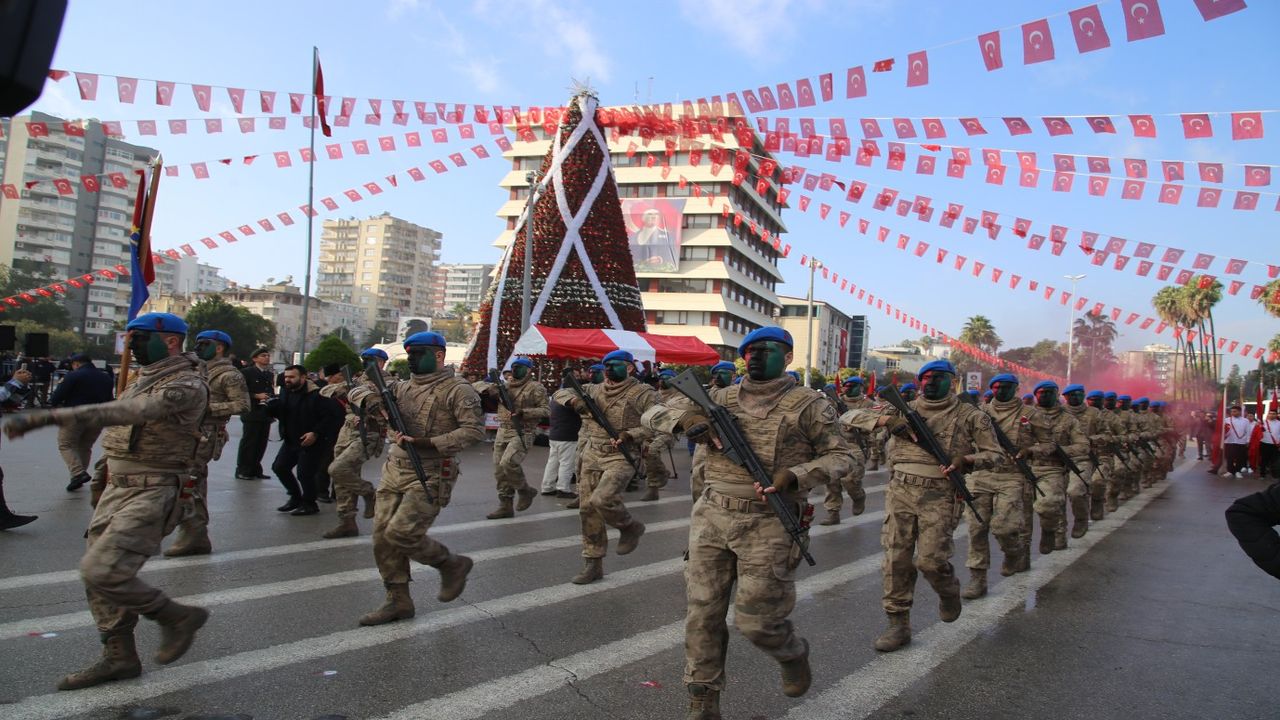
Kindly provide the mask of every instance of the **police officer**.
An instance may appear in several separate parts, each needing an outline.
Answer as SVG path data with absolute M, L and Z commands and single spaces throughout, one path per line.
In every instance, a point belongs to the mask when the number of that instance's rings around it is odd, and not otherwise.
M 629 445 L 632 458 L 651 433 L 640 426 L 641 415 L 656 402 L 656 393 L 652 387 L 637 380 L 630 372 L 634 362 L 632 353 L 618 349 L 603 357 L 604 382 L 583 388 L 618 434 L 615 440 L 595 421 L 586 405 L 572 388 L 559 389 L 553 396 L 557 402 L 583 415 L 578 475 L 580 516 L 584 563 L 583 570 L 570 580 L 575 584 L 586 584 L 603 578 L 603 558 L 607 551 L 606 525 L 620 530 L 617 552 L 621 556 L 634 551 L 645 530 L 644 524 L 630 515 L 622 499 L 622 489 L 637 472 L 619 451 L 622 445 Z
M 179 525 L 177 540 L 163 553 L 167 558 L 211 553 L 212 547 L 208 532 L 208 466 L 210 461 L 219 459 L 228 438 L 226 427 L 231 417 L 249 411 L 249 399 L 247 386 L 243 376 L 232 364 L 229 355 L 233 341 L 227 333 L 216 330 L 206 330 L 196 336 L 195 353 L 203 362 L 204 375 L 209 388 L 209 403 L 207 412 L 201 427 L 201 436 L 191 474 L 196 483 L 192 514 Z
M 352 402 L 349 388 L 343 383 L 329 383 L 320 392 L 343 405 L 346 411 L 337 438 L 328 472 L 335 489 L 338 525 L 323 534 L 326 540 L 360 535 L 356 520 L 359 498 L 365 501 L 364 518 L 374 518 L 376 510 L 376 495 L 372 484 L 363 478 L 362 468 L 365 461 L 381 454 L 385 429 L 381 400 L 375 392 L 362 394 L 360 402 Z M 361 361 L 373 361 L 376 371 L 382 373 L 388 358 L 386 351 L 371 346 L 360 353 Z M 371 380 L 364 378 L 371 392 L 374 387 Z M 384 374 L 384 382 L 391 384 Z
M 1019 557 L 1024 569 L 1029 569 L 1032 534 L 1033 513 L 1039 516 L 1041 529 L 1040 552 L 1042 556 L 1067 547 L 1066 533 L 1061 530 L 1065 522 L 1067 479 L 1066 465 L 1057 453 L 1055 446 L 1060 448 L 1068 457 L 1076 457 L 1087 449 L 1087 439 L 1072 415 L 1064 411 L 1059 400 L 1059 387 L 1053 380 L 1043 380 L 1034 387 L 1035 409 L 1028 414 L 1028 422 L 1021 424 L 1020 453 L 1028 459 L 1032 470 L 1039 480 L 1040 496 L 1034 496 L 1029 484 L 1024 490 L 1024 527 L 1021 553 Z
M 708 421 L 698 410 L 682 411 L 659 404 L 645 415 L 644 423 L 657 431 L 672 432 L 679 427 L 695 442 L 706 444 L 706 485 L 694 506 L 690 522 L 686 584 L 687 597 L 685 682 L 690 696 L 688 720 L 719 719 L 719 696 L 725 685 L 725 659 L 728 642 L 726 614 L 732 599 L 737 627 L 752 643 L 780 663 L 784 695 L 795 698 L 805 694 L 811 682 L 808 642 L 799 637 L 788 618 L 795 604 L 794 571 L 800 560 L 800 549 L 792 542 L 750 474 L 724 454 Z M 803 516 L 804 496 L 812 489 L 849 473 L 854 462 L 837 424 L 836 412 L 823 396 L 797 384 L 783 369 L 793 360 L 793 337 L 780 327 L 764 327 L 748 333 L 738 351 L 747 361 L 747 375 L 740 384 L 711 390 L 712 398 L 736 417 L 742 431 L 771 478 L 771 492 L 781 493 Z
M 499 423 L 492 455 L 499 504 L 497 508 L 485 516 L 488 520 L 514 517 L 515 511 L 527 510 L 538 492 L 528 484 L 521 464 L 526 456 L 538 423 L 549 416 L 548 396 L 545 387 L 531 376 L 534 364 L 528 357 L 517 357 L 511 364 L 511 378 L 506 387 L 512 403 L 511 410 L 500 403 L 497 411 Z M 496 398 L 500 394 L 495 384 L 481 382 L 476 385 L 481 394 Z M 513 500 L 518 493 L 520 501 Z
M 276 377 L 270 362 L 270 351 L 265 347 L 258 347 L 252 352 L 250 364 L 241 370 L 246 382 L 250 396 L 251 407 L 249 411 L 241 415 L 242 435 L 238 448 L 236 479 L 255 480 L 267 479 L 261 464 L 267 448 L 273 419 L 267 411 L 267 402 L 277 394 Z
M 917 572 L 923 574 L 940 598 L 940 619 L 953 623 L 961 614 L 960 587 L 950 560 L 953 553 L 952 535 L 963 507 L 946 476 L 952 469 L 963 472 L 989 470 L 1001 463 L 1001 449 L 991 428 L 991 419 L 978 408 L 960 402 L 952 390 L 957 370 L 948 360 L 933 360 L 922 367 L 916 379 L 924 389 L 922 396 L 911 402 L 911 407 L 920 414 L 954 464 L 946 468 L 911 438 L 906 420 L 890 408 L 851 411 L 840 420 L 865 431 L 883 426 L 896 436 L 890 448 L 891 479 L 886 494 L 886 518 L 881 530 L 881 542 L 885 552 L 883 606 L 888 617 L 888 629 L 875 640 L 874 648 L 885 653 L 899 649 L 911 641 L 910 616 Z
M 969 482 L 982 521 L 967 515 L 969 542 L 967 563 L 971 579 L 962 592 L 964 599 L 979 599 L 987 594 L 987 574 L 990 567 L 990 548 L 989 535 L 995 535 L 1004 556 L 1001 572 L 1004 576 L 1012 575 L 1020 565 L 1021 542 L 1023 530 L 1023 493 L 1028 481 L 1012 464 L 1012 458 L 1002 452 L 1002 464 L 990 470 L 974 473 Z M 1020 428 L 1027 416 L 1024 406 L 1017 396 L 1019 381 L 1015 374 L 1003 373 L 993 377 L 989 384 L 993 394 L 992 402 L 981 406 L 982 411 L 991 417 L 994 424 L 1014 443 L 1020 436 Z
M 146 313 L 126 324 L 128 346 L 140 367 L 138 377 L 115 402 L 26 413 L 7 422 L 6 434 L 14 439 L 37 427 L 68 422 L 105 428 L 102 444 L 110 479 L 96 507 L 87 532 L 87 548 L 79 566 L 91 609 L 105 648 L 99 662 L 63 678 L 58 687 L 64 691 L 88 687 L 114 680 L 137 677 L 142 671 L 133 636 L 139 614 L 159 623 L 161 636 L 155 662 L 169 664 L 183 656 L 210 615 L 204 608 L 181 605 L 136 577 L 147 558 L 159 551 L 162 540 L 192 508 L 194 483 L 190 476 L 210 392 L 200 373 L 198 358 L 181 350 L 188 327 L 180 317 L 166 313 Z
M 446 341 L 441 334 L 429 331 L 412 334 L 403 341 L 412 378 L 389 387 L 405 424 L 405 434 L 389 429 L 388 436 L 392 443 L 378 489 L 373 532 L 374 557 L 387 592 L 384 605 L 360 618 L 360 625 L 378 625 L 415 616 L 415 607 L 408 590 L 411 560 L 436 568 L 440 574 L 439 602 L 451 602 L 463 592 L 473 561 L 452 551 L 426 534 L 440 512 L 448 503 L 460 469 L 455 455 L 468 446 L 484 439 L 483 418 L 479 397 L 473 387 L 444 364 Z M 405 448 L 408 444 L 416 448 L 427 476 L 426 482 L 435 497 L 429 500 Z M 351 402 L 360 403 L 374 391 L 363 384 L 349 392 Z

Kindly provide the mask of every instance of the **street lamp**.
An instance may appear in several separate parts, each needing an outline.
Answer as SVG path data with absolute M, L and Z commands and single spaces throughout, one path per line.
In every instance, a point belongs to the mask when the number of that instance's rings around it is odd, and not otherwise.
M 810 275 L 807 299 L 807 340 L 806 344 L 807 352 L 806 364 L 804 371 L 804 383 L 806 387 L 810 386 L 810 369 L 813 365 L 813 327 L 814 305 L 813 301 L 814 283 L 814 278 L 816 270 L 822 267 L 822 263 L 815 258 L 811 258 L 809 263 Z
M 528 330 L 530 324 L 531 302 L 531 269 L 534 234 L 534 220 L 533 215 L 537 197 L 537 189 L 541 174 L 530 170 L 525 177 L 529 187 L 529 194 L 526 212 L 526 226 L 524 256 L 521 321 L 521 334 Z
M 1076 284 L 1087 276 L 1083 274 L 1077 275 L 1065 275 L 1064 278 L 1072 282 L 1072 287 L 1071 296 L 1073 300 L 1070 305 L 1070 317 L 1068 331 L 1067 366 L 1066 371 L 1066 380 L 1069 385 L 1071 382 L 1075 310 L 1076 304 L 1074 300 L 1076 293 Z

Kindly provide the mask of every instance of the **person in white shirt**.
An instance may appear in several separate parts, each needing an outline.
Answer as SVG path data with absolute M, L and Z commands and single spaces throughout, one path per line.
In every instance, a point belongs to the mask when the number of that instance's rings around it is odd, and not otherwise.
M 1248 447 L 1254 424 L 1253 420 L 1241 416 L 1241 408 L 1238 404 L 1229 408 L 1228 415 L 1223 422 L 1223 452 L 1227 465 L 1226 471 L 1222 473 L 1223 477 L 1230 476 L 1239 478 L 1248 461 Z
M 1275 410 L 1268 412 L 1262 426 L 1262 430 L 1260 450 L 1260 465 L 1258 472 L 1260 478 L 1269 476 L 1280 479 L 1280 467 L 1277 466 L 1277 462 L 1280 458 L 1280 417 Z

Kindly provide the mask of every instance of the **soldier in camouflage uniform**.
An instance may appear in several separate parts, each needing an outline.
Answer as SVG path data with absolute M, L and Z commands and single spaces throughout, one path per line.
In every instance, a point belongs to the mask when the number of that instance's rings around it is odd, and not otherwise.
M 133 636 L 139 614 L 159 623 L 161 636 L 155 662 L 168 665 L 186 653 L 209 614 L 206 609 L 181 605 L 136 577 L 147 558 L 159 551 L 162 540 L 191 509 L 195 482 L 190 474 L 209 400 L 209 389 L 201 374 L 197 357 L 181 352 L 188 325 L 179 317 L 166 313 L 148 313 L 127 323 L 127 344 L 141 368 L 136 380 L 114 402 L 26 413 L 9 421 L 5 432 L 12 439 L 41 426 L 74 422 L 85 426 L 106 428 L 101 441 L 110 477 L 88 527 L 86 551 L 79 568 L 104 649 L 101 659 L 92 666 L 63 678 L 57 687 L 65 691 L 138 676 L 142 671 Z
M 1100 411 L 1085 403 L 1085 387 L 1080 384 L 1070 384 L 1064 390 L 1062 395 L 1065 400 L 1064 411 L 1073 416 L 1086 438 L 1085 446 L 1071 458 L 1081 470 L 1082 477 L 1078 477 L 1073 473 L 1068 474 L 1067 496 L 1073 521 L 1070 533 L 1072 538 L 1078 539 L 1087 533 L 1095 503 L 1101 512 L 1105 491 L 1105 481 L 1098 481 L 1100 472 L 1090 457 L 1097 455 L 1097 448 L 1104 443 L 1104 425 Z M 1065 533 L 1067 520 L 1064 514 L 1059 526 L 1059 532 Z
M 1129 439 L 1125 413 L 1121 408 L 1118 394 L 1108 390 L 1103 397 L 1103 417 L 1107 420 L 1112 442 L 1114 457 L 1108 489 L 1106 510 L 1110 512 L 1116 510 L 1120 505 L 1131 497 L 1128 487 L 1136 458 L 1136 451 Z
M 411 335 L 403 341 L 412 378 L 389 387 L 405 424 L 405 434 L 389 429 L 388 436 L 392 442 L 378 488 L 373 531 L 373 553 L 387 592 L 385 604 L 360 618 L 360 625 L 378 625 L 415 616 L 415 608 L 409 592 L 410 560 L 436 568 L 440 574 L 439 602 L 451 602 L 463 592 L 473 561 L 452 551 L 426 534 L 442 509 L 447 506 L 460 470 L 456 455 L 468 446 L 485 439 L 480 398 L 473 387 L 444 365 L 446 341 L 438 332 L 423 332 Z M 428 498 L 406 451 L 407 444 L 417 448 L 434 500 Z M 366 395 L 376 392 L 364 384 L 349 392 L 349 402 L 363 403 Z
M 338 525 L 322 534 L 327 539 L 359 536 L 356 520 L 359 498 L 365 501 L 364 518 L 373 519 L 376 513 L 376 493 L 373 484 L 363 478 L 362 467 L 366 460 L 381 454 L 385 429 L 381 400 L 375 392 L 362 393 L 360 402 L 352 402 L 349 391 L 344 378 L 338 382 L 331 382 L 321 389 L 321 394 L 336 401 L 345 408 L 344 420 L 338 434 L 328 472 L 335 490 Z M 385 351 L 371 347 L 361 352 L 360 357 L 363 362 L 373 361 L 378 372 L 382 372 L 389 357 Z M 365 378 L 364 383 L 370 391 L 374 390 L 371 380 Z M 395 378 L 387 378 L 384 372 L 384 383 L 394 384 Z
M 659 490 L 667 485 L 669 480 L 669 473 L 664 455 L 668 454 L 674 443 L 675 439 L 672 434 L 657 431 L 645 446 L 643 462 L 645 467 L 646 483 L 646 492 L 639 500 L 646 502 L 659 500 Z M 667 385 L 667 380 L 676 376 L 674 370 L 664 369 L 659 374 L 657 395 L 658 402 L 666 404 L 684 396 Z
M 208 463 L 219 458 L 228 438 L 226 426 L 231 417 L 248 411 L 250 406 L 247 385 L 243 375 L 232 364 L 228 357 L 232 344 L 231 336 L 221 331 L 209 330 L 198 334 L 196 338 L 195 353 L 203 361 L 203 368 L 209 389 L 208 411 L 201 428 L 202 435 L 192 467 L 191 474 L 196 483 L 192 514 L 179 525 L 177 539 L 163 554 L 167 557 L 209 554 L 212 548 L 208 532 L 209 515 L 207 495 L 208 491 Z
M 511 409 L 500 403 L 497 411 L 499 426 L 494 442 L 493 460 L 499 505 L 495 510 L 486 515 L 487 519 L 513 518 L 516 511 L 526 511 L 538 492 L 527 483 L 522 465 L 531 444 L 539 422 L 549 417 L 548 395 L 543 384 L 532 377 L 533 361 L 524 357 L 517 357 L 511 364 L 512 377 L 506 388 L 513 405 Z M 475 385 L 482 395 L 497 399 L 499 392 L 495 383 L 482 382 Z M 514 500 L 518 493 L 519 501 Z
M 990 548 L 989 535 L 995 535 L 1004 557 L 1001 569 L 1002 576 L 1013 575 L 1020 566 L 1021 540 L 1024 529 L 1023 494 L 1028 481 L 1014 465 L 1008 454 L 1002 452 L 1002 464 L 989 470 L 973 473 L 969 479 L 969 486 L 982 521 L 978 521 L 971 515 L 967 516 L 969 545 L 966 565 L 970 573 L 970 580 L 962 592 L 964 599 L 976 599 L 987 595 L 987 574 L 990 567 Z M 1016 443 L 1027 412 L 1017 394 L 1019 382 L 1015 375 L 1006 373 L 993 376 L 989 385 L 993 392 L 992 402 L 979 406 L 1012 442 Z M 1014 447 L 1015 453 L 1023 448 Z
M 634 552 L 646 526 L 629 513 L 622 499 L 623 488 L 637 471 L 620 452 L 620 445 L 629 445 L 632 458 L 652 432 L 640 426 L 640 419 L 644 412 L 656 402 L 656 393 L 650 385 L 640 382 L 629 373 L 635 360 L 629 351 L 616 350 L 603 357 L 604 382 L 583 387 L 619 435 L 615 440 L 593 419 L 587 406 L 572 387 L 560 389 L 553 396 L 557 402 L 582 415 L 578 480 L 579 507 L 584 563 L 583 570 L 570 581 L 575 584 L 587 584 L 603 578 L 603 561 L 608 545 L 606 525 L 621 531 L 616 553 L 623 555 Z
M 1041 495 L 1033 497 L 1031 488 L 1024 489 L 1024 531 L 1022 536 L 1021 569 L 1029 569 L 1031 548 L 1033 513 L 1039 516 L 1041 528 L 1040 553 L 1044 555 L 1067 547 L 1066 533 L 1060 530 L 1064 525 L 1066 507 L 1067 473 L 1064 462 L 1055 457 L 1055 445 L 1060 446 L 1067 456 L 1076 457 L 1086 451 L 1088 440 L 1073 416 L 1065 411 L 1060 404 L 1057 383 L 1045 379 L 1035 386 L 1033 394 L 1036 400 L 1035 411 L 1028 413 L 1028 422 L 1021 424 L 1022 434 L 1018 442 L 1022 454 L 1029 459 L 1032 470 L 1039 480 Z
M 945 474 L 950 471 L 979 471 L 994 468 L 1001 462 L 1002 452 L 992 430 L 990 418 L 978 408 L 959 401 L 952 391 L 956 370 L 948 360 L 937 360 L 924 364 L 917 378 L 924 388 L 923 396 L 911 403 L 953 459 L 953 467 L 943 469 L 935 458 L 911 439 L 906 420 L 889 408 L 850 411 L 841 422 L 866 431 L 883 426 L 896 435 L 890 450 L 891 478 L 886 494 L 886 518 L 881 531 L 881 542 L 885 552 L 883 567 L 883 604 L 890 626 L 873 644 L 878 651 L 888 652 L 900 649 L 911 641 L 909 612 L 912 605 L 917 572 L 922 573 L 940 597 L 940 615 L 943 622 L 954 622 L 961 614 L 960 587 L 950 560 L 953 553 L 952 536 L 963 507 Z
M 1125 500 L 1139 495 L 1141 478 L 1146 464 L 1150 458 L 1150 453 L 1140 444 L 1142 425 L 1142 421 L 1138 418 L 1132 397 L 1128 395 L 1118 395 L 1117 415 L 1123 425 L 1126 448 L 1130 454 L 1128 466 L 1129 472 L 1125 475 L 1121 498 Z
M 684 678 L 690 697 L 688 720 L 720 719 L 719 696 L 725 685 L 725 658 L 728 641 L 726 615 L 732 599 L 737 627 L 750 641 L 780 663 L 784 695 L 801 697 L 811 684 L 808 643 L 797 635 L 788 617 L 795 604 L 794 572 L 801 555 L 769 506 L 751 475 L 717 448 L 709 420 L 692 404 L 675 407 L 660 404 L 647 411 L 642 422 L 656 431 L 673 432 L 678 428 L 705 449 L 705 487 L 694 505 L 690 525 L 686 579 L 687 604 Z M 792 361 L 792 336 L 779 327 L 764 327 L 747 335 L 738 351 L 746 358 L 748 374 L 741 384 L 711 389 L 712 399 L 732 413 L 778 492 L 783 494 L 803 517 L 804 496 L 812 489 L 849 472 L 853 461 L 837 426 L 835 410 L 819 394 L 797 385 L 783 370 Z
M 869 448 L 868 434 L 858 429 L 841 425 L 842 430 L 853 461 L 850 471 L 842 477 L 827 482 L 825 487 L 824 508 L 828 515 L 818 523 L 822 525 L 835 525 L 841 522 L 840 512 L 843 504 L 842 490 L 849 495 L 852 515 L 859 516 L 865 511 L 866 492 L 861 484 L 865 474 L 866 460 L 865 448 Z M 869 407 L 872 403 L 863 395 L 862 379 L 852 375 L 842 383 L 843 393 L 838 406 L 833 400 L 832 405 L 840 416 L 852 409 Z
M 1156 468 L 1155 481 L 1163 480 L 1172 469 L 1174 459 L 1179 449 L 1179 442 L 1184 435 L 1177 426 L 1175 420 L 1166 413 L 1168 407 L 1165 401 L 1153 401 L 1151 405 L 1152 424 L 1157 435 L 1157 440 L 1160 451 Z
M 1103 520 L 1105 513 L 1116 510 L 1114 494 L 1115 481 L 1113 476 L 1118 459 L 1116 455 L 1116 445 L 1113 429 L 1114 422 L 1113 415 L 1104 409 L 1105 395 L 1101 390 L 1092 390 L 1085 395 L 1085 403 L 1097 411 L 1095 434 L 1090 436 L 1090 443 L 1098 460 L 1098 464 L 1094 471 L 1090 507 L 1090 520 L 1094 521 Z

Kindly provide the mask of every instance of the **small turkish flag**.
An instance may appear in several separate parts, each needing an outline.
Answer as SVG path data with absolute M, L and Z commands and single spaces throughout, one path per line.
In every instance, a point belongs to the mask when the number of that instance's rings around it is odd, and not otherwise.
M 74 193 L 74 191 L 70 181 L 64 178 L 59 178 L 52 181 L 57 191 L 61 195 L 70 195 Z
M 783 110 L 796 109 L 796 104 L 795 97 L 788 83 L 779 83 L 777 86 L 778 109 Z
M 238 229 L 243 235 L 247 236 L 251 236 L 256 234 L 252 227 L 246 224 L 238 227 Z
M 959 120 L 966 133 L 970 136 L 987 134 L 985 129 L 982 125 L 978 118 L 960 118 Z
M 1162 184 L 1159 202 L 1166 204 L 1177 204 L 1180 202 L 1183 186 L 1172 184 Z
M 368 182 L 364 184 L 364 188 L 372 195 L 380 194 L 382 191 L 381 187 L 375 182 Z
M 1154 121 L 1151 115 L 1129 115 L 1135 137 L 1143 137 L 1152 138 L 1156 137 L 1156 130 Z
M 1024 64 L 1031 64 L 1054 59 L 1054 49 L 1050 29 L 1046 18 L 1026 24 L 1022 26 L 1024 50 Z
M 100 183 L 97 177 L 93 175 L 82 175 L 80 179 L 83 187 L 90 192 L 98 192 L 100 188 Z
M 863 66 L 849 67 L 846 74 L 846 97 L 849 99 L 861 97 L 865 97 L 867 93 L 866 79 Z M 747 103 L 750 104 L 750 98 Z
M 40 137 L 49 137 L 48 123 L 36 121 L 34 122 L 27 122 L 27 128 L 29 136 L 33 138 Z
M 81 99 L 91 101 L 96 100 L 96 96 L 99 78 L 97 74 L 89 73 L 75 72 L 80 95 Z
M 1114 263 L 1114 268 L 1117 270 L 1124 270 L 1131 258 L 1121 255 L 1116 255 Z
M 84 137 L 84 126 L 79 121 L 67 121 L 63 123 L 63 132 L 69 136 L 78 137 Z M 0 132 L 0 136 L 4 136 L 2 132 Z
M 1154 266 L 1154 262 L 1147 260 L 1141 260 L 1138 265 L 1137 274 L 1144 277 L 1148 275 L 1150 271 Z
M 6 199 L 11 199 L 15 200 L 21 198 L 15 184 L 11 183 L 6 183 L 0 186 L 0 191 Z
M 192 85 L 192 92 L 198 107 L 201 111 L 209 112 L 211 99 L 211 87 L 208 85 Z
M 152 120 L 141 120 L 137 121 L 139 133 L 141 135 L 153 136 L 157 134 L 157 128 L 156 121 Z
M 1052 189 L 1057 192 L 1070 192 L 1073 185 L 1075 174 L 1068 172 L 1055 172 Z
M 182 244 L 180 246 L 184 253 L 190 256 L 195 256 L 196 253 L 193 247 L 189 244 Z
M 894 58 L 889 58 L 874 62 L 873 72 L 886 72 L 891 71 L 895 62 Z
M 291 167 L 291 158 L 289 152 L 285 151 L 275 151 L 274 156 L 278 168 Z
M 287 212 L 281 212 L 277 214 L 277 217 L 284 226 L 290 226 L 294 224 L 294 221 L 291 215 Z
M 1010 135 L 1017 136 L 1031 133 L 1031 129 L 1024 119 L 1019 117 L 1006 117 L 1002 118 L 1009 131 Z
M 1137 159 L 1125 158 L 1124 163 L 1127 177 L 1139 179 L 1145 179 L 1147 176 L 1147 164 L 1145 159 Z
M 1195 4 L 1200 12 L 1204 20 L 1209 21 L 1238 11 L 1246 8 L 1245 0 L 1194 0 Z
M 1262 139 L 1264 134 L 1263 121 L 1260 112 L 1239 112 L 1231 114 L 1232 130 L 1232 140 Z
M 332 197 L 326 197 L 321 199 L 321 203 L 327 210 L 334 211 L 338 209 L 338 205 L 333 199 Z
M 1237 191 L 1233 207 L 1236 210 L 1256 210 L 1259 194 L 1260 193 L 1247 191 Z
M 1185 164 L 1181 161 L 1162 161 L 1162 167 L 1164 175 L 1166 181 L 1171 182 L 1180 181 L 1185 179 Z
M 175 83 L 171 81 L 156 81 L 155 100 L 155 104 L 162 106 L 167 106 L 171 105 Z
M 354 189 L 349 189 L 345 191 L 344 190 L 344 194 L 350 201 L 355 202 L 361 201 L 364 198 Z
M 439 174 L 442 174 L 448 171 L 447 166 L 440 160 L 434 160 L 428 163 L 429 167 Z
M 1269 186 L 1271 182 L 1271 170 L 1270 166 L 1261 166 L 1247 165 L 1244 167 L 1245 185 L 1251 187 Z
M 334 160 L 343 159 L 343 152 L 341 144 L 336 143 L 326 145 L 326 149 L 329 159 Z
M 244 95 L 245 93 L 244 89 L 227 87 L 227 93 L 228 95 L 234 110 L 237 114 L 241 114 L 243 110 Z
M 1065 117 L 1044 117 L 1043 121 L 1051 137 L 1052 136 L 1068 135 L 1073 134 L 1073 130 Z
M 1097 5 L 1091 5 L 1077 10 L 1070 11 L 1069 15 L 1079 52 L 1084 53 L 1109 47 L 1110 41 L 1105 28 Z
M 1190 270 L 1184 269 L 1179 271 L 1175 279 L 1175 283 L 1179 285 L 1186 285 L 1193 276 L 1193 272 Z
M 118 188 L 124 188 L 128 186 L 128 181 L 124 173 L 118 172 L 108 173 L 107 176 L 113 187 Z
M 934 139 L 946 137 L 945 129 L 939 118 L 925 118 L 922 121 L 926 138 Z
M 1197 207 L 1217 207 L 1219 203 L 1221 195 L 1221 191 L 1214 188 L 1201 188 L 1197 203 Z
M 918 158 L 916 172 L 919 174 L 933 175 L 936 162 L 936 159 L 932 156 L 923 155 Z
M 1123 186 L 1121 198 L 1129 200 L 1140 200 L 1142 196 L 1145 185 L 1141 180 L 1127 179 Z
M 978 42 L 985 67 L 989 72 L 1003 67 L 1001 48 L 1001 41 L 999 31 L 992 31 L 978 36 Z
M 137 78 L 117 77 L 117 90 L 119 102 L 132 104 L 134 102 L 137 88 Z
M 928 84 L 929 78 L 929 64 L 927 51 L 919 51 L 908 55 L 908 64 L 907 87 L 913 87 L 922 86 Z
M 1237 259 L 1230 259 L 1227 264 L 1226 269 L 1226 273 L 1231 274 L 1240 274 L 1245 268 L 1247 264 L 1247 260 Z
M 1212 263 L 1214 256 L 1206 253 L 1198 253 L 1193 261 L 1193 268 L 1198 269 L 1208 269 Z
M 209 237 L 202 237 L 201 241 L 205 246 L 211 249 L 216 249 L 217 245 L 216 241 Z
M 295 93 L 291 92 L 289 95 L 290 112 L 294 114 L 300 114 L 302 111 L 302 106 L 305 95 L 301 93 Z
M 178 119 L 168 120 L 169 130 L 171 134 L 187 134 L 187 125 L 186 120 Z
M 363 139 L 352 141 L 353 151 L 359 155 L 368 155 L 370 151 L 369 150 L 368 142 Z
M 229 243 L 234 243 L 238 241 L 234 234 L 229 231 L 223 231 L 218 234 L 222 239 Z
M 778 109 L 777 103 L 771 87 L 764 86 L 757 89 L 760 100 L 761 107 L 766 111 L 772 111 Z
M 986 177 L 986 182 L 990 184 L 1002 185 L 1005 177 L 1006 167 L 1002 165 L 992 165 L 988 167 Z
M 191 165 L 194 177 L 198 179 L 209 179 L 209 174 L 206 162 L 198 162 Z
M 268 119 L 268 127 L 272 130 L 284 130 L 287 126 L 287 118 L 283 116 L 273 116 Z
M 910 119 L 906 118 L 894 118 L 893 123 L 896 133 L 900 139 L 905 139 L 917 137 L 914 126 Z
M 1054 154 L 1054 167 L 1057 172 L 1075 172 L 1076 168 L 1075 163 L 1075 155 Z
M 1122 8 L 1126 24 L 1127 41 L 1131 42 L 1156 36 L 1163 35 L 1165 31 L 1162 17 L 1157 0 L 1121 0 Z
M 1200 178 L 1203 181 L 1208 182 L 1221 183 L 1223 180 L 1223 167 L 1221 163 L 1208 163 L 1202 162 L 1198 163 Z
M 1096 133 L 1100 134 L 1104 133 L 1111 134 L 1115 134 L 1116 130 L 1113 122 L 1109 116 L 1090 116 L 1085 119 L 1092 130 Z
M 222 132 L 222 121 L 218 118 L 210 118 L 205 120 L 206 130 L 206 134 L 214 134 Z
M 1020 171 L 1020 177 L 1019 184 L 1023 187 L 1037 187 L 1040 173 L 1038 169 L 1033 168 L 1031 169 Z
M 394 151 L 396 148 L 394 138 L 390 136 L 381 136 L 378 140 L 380 150 L 385 152 L 390 151 Z

